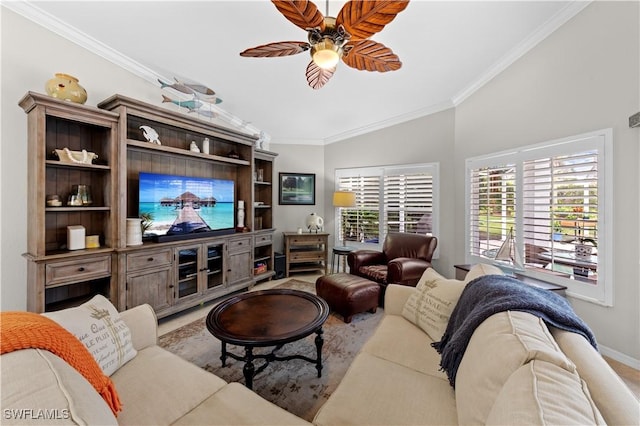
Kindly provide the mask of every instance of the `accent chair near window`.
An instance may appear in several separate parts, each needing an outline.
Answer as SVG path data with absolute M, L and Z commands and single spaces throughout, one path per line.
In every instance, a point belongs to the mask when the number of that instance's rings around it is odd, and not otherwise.
M 357 275 L 379 283 L 381 287 L 381 301 L 384 300 L 384 292 L 388 284 L 399 284 L 411 286 L 415 286 L 425 270 L 432 266 L 431 261 L 437 246 L 437 237 L 411 233 L 388 233 L 383 244 L 382 251 L 370 250 L 359 250 L 349 253 L 347 258 L 351 274 Z

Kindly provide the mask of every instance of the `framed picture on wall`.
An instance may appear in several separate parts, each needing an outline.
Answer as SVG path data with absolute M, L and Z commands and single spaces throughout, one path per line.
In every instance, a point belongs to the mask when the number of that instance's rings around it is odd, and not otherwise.
M 279 204 L 284 205 L 315 205 L 315 174 L 295 173 L 287 173 L 279 172 Z

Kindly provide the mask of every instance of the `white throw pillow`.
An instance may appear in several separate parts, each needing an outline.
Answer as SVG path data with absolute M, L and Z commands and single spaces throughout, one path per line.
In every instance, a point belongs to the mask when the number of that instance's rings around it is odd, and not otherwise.
M 110 376 L 114 373 L 123 365 L 137 355 L 137 351 L 133 347 L 129 328 L 121 318 L 117 310 L 108 299 L 101 295 L 97 295 L 87 302 L 77 307 L 53 312 L 41 314 L 56 322 L 74 335 L 84 344 L 100 366 L 106 376 Z
M 418 285 L 421 286 L 407 299 L 402 312 L 403 317 L 417 326 L 427 333 L 432 340 L 439 341 L 444 333 L 446 329 L 451 314 L 465 286 L 463 281 L 452 279 L 445 279 L 430 268 L 425 271 Z M 423 280 L 426 274 L 427 278 Z
M 504 272 L 499 268 L 493 265 L 481 263 L 478 263 L 471 267 L 469 271 L 465 277 L 465 284 L 481 276 L 488 275 L 504 275 Z
M 424 286 L 426 282 L 430 282 L 435 280 L 446 279 L 445 277 L 440 274 L 434 269 L 430 267 L 423 272 L 423 274 L 420 279 L 416 285 L 416 288 L 420 289 Z

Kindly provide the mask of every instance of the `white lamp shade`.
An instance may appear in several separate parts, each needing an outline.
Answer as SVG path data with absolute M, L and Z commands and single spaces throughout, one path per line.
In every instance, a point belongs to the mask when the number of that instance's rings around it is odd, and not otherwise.
M 327 70 L 335 68 L 338 63 L 340 58 L 342 55 L 342 48 L 334 43 L 330 38 L 325 38 L 312 46 L 311 55 L 313 62 L 319 67 Z
M 333 193 L 333 207 L 356 207 L 356 193 L 349 191 L 337 191 Z
M 339 54 L 333 50 L 327 49 L 322 50 L 318 50 L 313 56 L 313 61 L 321 68 L 325 69 L 329 69 L 333 68 L 338 64 L 339 60 Z

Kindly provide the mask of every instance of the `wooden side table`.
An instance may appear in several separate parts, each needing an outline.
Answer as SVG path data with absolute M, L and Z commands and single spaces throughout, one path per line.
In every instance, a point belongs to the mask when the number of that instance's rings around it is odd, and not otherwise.
M 285 249 L 285 276 L 289 277 L 291 272 L 324 271 L 325 276 L 327 274 L 328 256 L 328 233 L 309 233 L 283 232 Z

